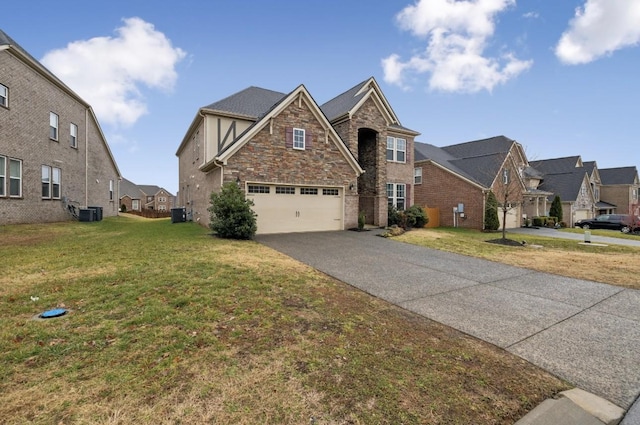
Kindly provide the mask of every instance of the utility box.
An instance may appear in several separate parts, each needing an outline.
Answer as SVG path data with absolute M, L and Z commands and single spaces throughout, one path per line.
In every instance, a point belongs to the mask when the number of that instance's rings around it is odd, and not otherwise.
M 85 209 L 79 209 L 79 211 L 78 218 L 80 222 L 91 222 L 95 221 L 95 210 L 93 209 L 87 208 Z
M 171 222 L 173 223 L 182 222 L 186 222 L 186 210 L 183 206 L 179 208 L 172 208 L 171 211 Z
M 86 208 L 94 210 L 94 221 L 101 221 L 103 217 L 103 207 L 97 206 L 89 206 Z

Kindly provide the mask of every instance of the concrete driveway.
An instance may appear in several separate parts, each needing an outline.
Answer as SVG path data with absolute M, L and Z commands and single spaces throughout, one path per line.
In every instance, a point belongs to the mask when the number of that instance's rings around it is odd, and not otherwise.
M 640 292 L 600 283 L 563 277 L 398 242 L 377 236 L 379 230 L 365 232 L 350 231 L 257 236 L 258 241 L 372 295 L 501 347 L 545 369 L 578 387 L 602 397 L 627 410 L 640 393 Z

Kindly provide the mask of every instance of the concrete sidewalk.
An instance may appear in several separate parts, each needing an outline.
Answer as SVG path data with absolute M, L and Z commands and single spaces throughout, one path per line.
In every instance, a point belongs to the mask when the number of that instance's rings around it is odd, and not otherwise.
M 378 230 L 366 232 L 329 232 L 298 234 L 264 235 L 257 237 L 258 241 L 370 294 L 499 346 L 535 364 L 584 390 L 603 398 L 625 410 L 630 408 L 640 392 L 640 292 L 600 283 L 557 276 L 479 259 L 397 242 L 376 236 Z

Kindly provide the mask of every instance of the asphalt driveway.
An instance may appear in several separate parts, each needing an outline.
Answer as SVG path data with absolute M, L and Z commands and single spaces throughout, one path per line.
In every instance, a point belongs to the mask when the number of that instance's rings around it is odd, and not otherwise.
M 257 236 L 258 241 L 372 295 L 501 347 L 545 369 L 578 387 L 602 397 L 625 409 L 629 409 L 640 392 L 640 291 L 589 281 L 568 278 L 402 243 L 376 236 L 379 231 L 364 232 L 349 231 L 269 235 Z

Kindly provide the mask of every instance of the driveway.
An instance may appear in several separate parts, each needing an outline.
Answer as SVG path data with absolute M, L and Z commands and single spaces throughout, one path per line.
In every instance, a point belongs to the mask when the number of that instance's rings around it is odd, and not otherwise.
M 568 278 L 402 243 L 376 236 L 379 230 L 364 232 L 349 231 L 268 235 L 258 236 L 257 241 L 372 295 L 501 347 L 564 379 L 578 387 L 602 397 L 625 409 L 629 409 L 640 392 L 640 291 L 589 281 Z

